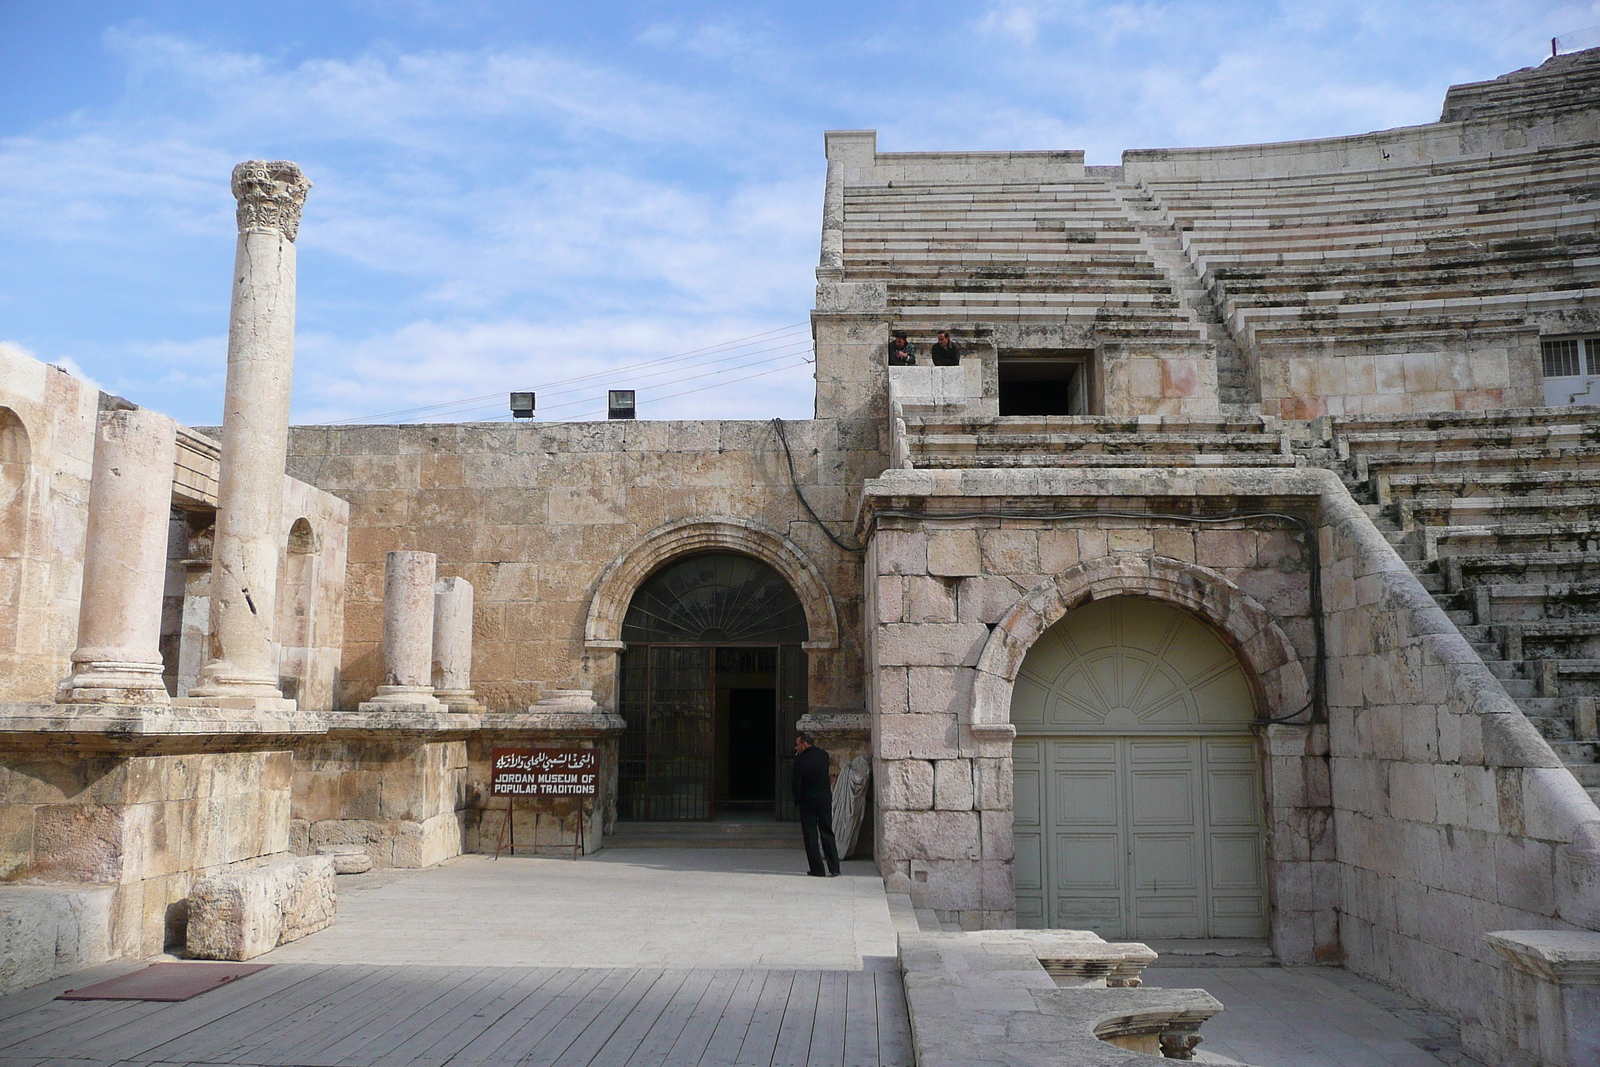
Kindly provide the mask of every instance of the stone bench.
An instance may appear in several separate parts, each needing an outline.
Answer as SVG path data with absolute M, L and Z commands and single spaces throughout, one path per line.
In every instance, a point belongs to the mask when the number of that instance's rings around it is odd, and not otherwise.
M 201 879 L 191 888 L 188 903 L 187 954 L 196 959 L 247 960 L 322 929 L 333 923 L 337 908 L 334 856 L 321 855 L 277 859 L 246 867 L 233 868 Z
M 1139 970 L 1156 955 L 1143 945 L 1108 944 L 1087 931 L 1012 931 L 900 934 L 900 957 L 918 1067 L 974 1067 L 1025 1064 L 1070 1064 L 1088 1067 L 1126 1067 L 1142 1054 L 1192 1060 L 1201 1024 L 1221 1010 L 1223 1005 L 1203 990 L 1131 988 Z M 1049 959 L 1062 978 L 1053 977 L 1040 958 Z

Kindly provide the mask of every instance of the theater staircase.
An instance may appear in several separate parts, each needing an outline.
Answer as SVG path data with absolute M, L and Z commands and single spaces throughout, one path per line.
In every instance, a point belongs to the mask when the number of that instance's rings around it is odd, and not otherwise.
M 1600 803 L 1600 741 L 1594 713 L 1600 692 L 1600 407 L 1566 408 L 1337 417 L 1321 420 L 1323 459 L 1336 469 L 1376 524 L 1586 790 Z
M 1219 401 L 1225 411 L 1241 411 L 1257 402 L 1259 397 L 1246 355 L 1224 320 L 1220 307 L 1184 249 L 1181 235 L 1172 221 L 1163 213 L 1150 192 L 1138 184 L 1111 182 L 1110 187 L 1124 215 L 1136 228 L 1151 262 L 1164 276 L 1182 314 L 1197 325 L 1205 339 L 1214 346 L 1217 368 Z

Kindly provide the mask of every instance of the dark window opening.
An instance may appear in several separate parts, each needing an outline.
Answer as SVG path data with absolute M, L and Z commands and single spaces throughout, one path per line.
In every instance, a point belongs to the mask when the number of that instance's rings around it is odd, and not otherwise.
M 1005 416 L 1089 415 L 1088 362 L 1085 355 L 1049 353 L 1031 354 L 1001 354 L 999 360 L 999 415 Z

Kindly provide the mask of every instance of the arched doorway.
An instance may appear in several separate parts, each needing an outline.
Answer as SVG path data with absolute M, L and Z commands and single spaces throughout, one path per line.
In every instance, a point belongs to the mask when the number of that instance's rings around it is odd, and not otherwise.
M 1014 752 L 1017 925 L 1091 929 L 1107 938 L 1266 937 L 1268 932 L 1263 785 L 1253 723 L 1256 701 L 1236 653 L 1203 621 L 1179 607 L 1138 596 L 1113 596 L 1076 608 L 1043 633 L 1023 661 L 1012 692 L 1010 715 L 1017 731 Z
M 769 814 L 783 821 L 794 817 L 786 783 L 795 725 L 805 710 L 807 671 L 802 643 L 808 639 L 805 610 L 789 583 L 765 562 L 733 552 L 706 552 L 677 559 L 655 570 L 634 592 L 620 630 L 626 648 L 619 665 L 619 712 L 628 724 L 620 743 L 618 817 L 625 820 L 706 820 L 722 813 Z

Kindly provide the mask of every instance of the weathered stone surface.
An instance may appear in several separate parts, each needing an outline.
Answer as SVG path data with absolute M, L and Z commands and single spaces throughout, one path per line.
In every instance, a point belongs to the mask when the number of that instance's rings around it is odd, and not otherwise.
M 362 847 L 355 845 L 327 845 L 317 848 L 317 854 L 329 856 L 333 859 L 335 873 L 341 875 L 360 874 L 372 870 L 374 865 L 371 857 Z
M 192 959 L 247 960 L 330 925 L 335 918 L 337 903 L 334 880 L 337 861 L 330 855 L 285 858 L 209 876 L 196 882 L 189 894 L 187 952 Z
M 115 890 L 108 887 L 26 886 L 0 886 L 0 997 L 103 962 L 115 955 L 111 933 Z

